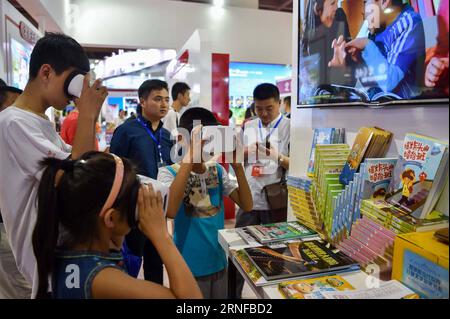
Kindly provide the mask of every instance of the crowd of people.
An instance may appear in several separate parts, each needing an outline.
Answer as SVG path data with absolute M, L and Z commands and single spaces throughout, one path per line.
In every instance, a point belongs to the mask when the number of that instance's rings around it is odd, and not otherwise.
M 227 260 L 218 240 L 218 231 L 224 228 L 225 212 L 224 198 L 229 197 L 239 208 L 236 218 L 236 227 L 282 221 L 287 219 L 287 202 L 273 208 L 266 187 L 280 187 L 289 167 L 290 101 L 284 101 L 287 114 L 282 115 L 279 89 L 274 84 L 262 83 L 254 89 L 253 116 L 235 136 L 235 150 L 225 156 L 203 156 L 207 152 L 201 131 L 208 126 L 220 126 L 220 122 L 212 112 L 203 107 L 190 107 L 190 86 L 185 83 L 176 83 L 170 90 L 166 81 L 146 80 L 138 89 L 140 103 L 137 114 L 120 124 L 114 132 L 108 152 L 99 152 L 96 137 L 96 122 L 108 92 L 99 79 L 89 86 L 89 75 L 85 76 L 81 97 L 73 99 L 77 109 L 59 134 L 44 113 L 50 106 L 62 111 L 72 98 L 64 93 L 63 86 L 68 75 L 75 70 L 88 73 L 89 61 L 82 47 L 73 39 L 63 34 L 48 33 L 37 42 L 31 55 L 29 81 L 23 92 L 5 85 L 1 86 L 0 142 L 0 209 L 3 220 L 0 226 L 0 298 L 227 298 Z M 161 182 L 169 188 L 170 199 L 165 213 L 160 193 L 141 181 L 140 174 Z M 166 219 L 174 220 L 173 237 L 167 228 Z M 163 264 L 168 274 L 168 284 L 163 284 Z M 239 277 L 238 297 L 241 293 L 243 280 Z M 142 267 L 145 280 L 138 279 Z

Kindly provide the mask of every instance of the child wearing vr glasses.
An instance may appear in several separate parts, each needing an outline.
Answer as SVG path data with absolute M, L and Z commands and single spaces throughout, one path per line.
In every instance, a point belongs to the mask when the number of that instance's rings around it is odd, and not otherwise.
M 28 299 L 32 294 L 30 287 L 36 288 L 35 272 L 36 262 L 32 249 L 31 240 L 35 220 L 37 188 L 41 175 L 41 169 L 38 164 L 44 157 L 53 157 L 59 159 L 78 158 L 84 153 L 95 149 L 95 123 L 108 92 L 99 79 L 90 85 L 90 77 L 84 75 L 90 71 L 90 64 L 85 52 L 78 42 L 63 34 L 48 33 L 36 43 L 30 58 L 29 80 L 21 95 L 15 100 L 14 104 L 0 113 L 0 208 L 18 271 L 28 284 L 28 287 L 17 287 L 18 290 L 27 290 Z M 72 147 L 64 143 L 45 113 L 51 106 L 62 111 L 69 103 L 73 99 L 79 111 L 78 128 Z M 13 281 L 11 271 L 0 275 Z
M 97 152 L 88 152 L 76 160 L 61 160 L 53 158 L 47 158 L 40 163 L 44 169 L 38 192 L 38 212 L 36 224 L 33 234 L 33 248 L 36 257 L 39 283 L 37 297 L 42 298 L 50 297 L 67 299 L 108 298 L 202 298 L 201 293 L 188 267 L 178 251 L 168 233 L 163 210 L 163 201 L 159 190 L 156 194 L 151 184 L 143 184 L 132 165 L 129 161 L 112 154 Z M 140 231 L 154 244 L 166 267 L 170 283 L 170 289 L 152 282 L 136 279 L 128 275 L 123 266 L 122 256 L 119 252 L 125 236 L 132 227 L 139 227 Z M 51 278 L 52 294 L 48 294 L 49 278 Z M 136 204 L 138 208 L 138 215 L 136 219 Z
M 179 132 L 185 131 L 185 135 L 191 136 L 189 147 L 181 163 L 159 168 L 158 181 L 170 187 L 170 199 L 167 211 L 167 216 L 174 219 L 174 241 L 190 268 L 205 298 L 210 299 L 227 298 L 227 259 L 218 241 L 218 230 L 224 229 L 224 196 L 228 196 L 245 211 L 250 211 L 253 206 L 252 195 L 246 179 L 244 170 L 241 164 L 234 159 L 231 165 L 236 174 L 237 182 L 230 179 L 228 174 L 221 165 L 213 161 L 205 162 L 201 153 L 205 152 L 204 142 L 201 136 L 203 128 L 220 124 L 211 112 L 203 108 L 190 108 L 184 112 L 180 119 Z

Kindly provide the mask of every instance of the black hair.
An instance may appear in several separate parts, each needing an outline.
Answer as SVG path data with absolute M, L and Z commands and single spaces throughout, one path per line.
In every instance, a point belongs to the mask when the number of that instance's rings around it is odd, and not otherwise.
M 283 101 L 289 105 L 291 105 L 291 96 L 286 96 Z
M 6 82 L 4 80 L 0 79 L 0 109 L 2 108 L 7 98 L 7 92 L 22 94 L 23 91 L 20 89 L 10 86 L 8 86 Z
M 7 96 L 7 92 L 5 91 L 0 91 L 0 111 L 2 108 L 4 103 L 5 103 Z
M 177 100 L 178 98 L 178 94 L 181 94 L 183 95 L 188 91 L 192 89 L 185 83 L 183 82 L 176 82 L 172 87 L 171 94 L 173 101 Z
M 204 126 L 209 126 L 220 125 L 220 124 L 212 112 L 204 108 L 198 107 L 194 107 L 186 110 L 181 117 L 179 123 L 179 127 L 186 129 L 190 134 L 194 126 L 194 121 L 200 122 Z
M 31 54 L 29 72 L 29 76 L 30 80 L 35 79 L 42 65 L 49 64 L 55 71 L 58 75 L 72 67 L 84 72 L 89 72 L 90 68 L 89 60 L 85 52 L 79 43 L 69 36 L 59 33 L 46 33 L 45 36 L 38 40 Z
M 259 85 L 254 89 L 253 96 L 254 100 L 266 100 L 272 98 L 273 98 L 277 101 L 281 100 L 280 99 L 280 93 L 278 87 L 273 84 L 269 83 L 264 83 Z
M 168 84 L 164 81 L 154 79 L 152 80 L 147 80 L 142 83 L 138 90 L 138 95 L 141 100 L 141 98 L 145 100 L 146 100 L 153 90 L 161 90 L 165 89 L 165 90 L 169 91 L 168 86 Z
M 40 164 L 45 168 L 38 189 L 38 214 L 32 238 L 33 249 L 37 260 L 39 285 L 36 298 L 48 298 L 48 277 L 53 274 L 55 262 L 55 252 L 59 235 L 59 228 L 60 224 L 68 232 L 67 241 L 63 243 L 63 249 L 68 249 L 76 244 L 89 244 L 96 238 L 99 214 L 111 190 L 114 180 L 116 165 L 112 154 L 94 151 L 83 154 L 79 160 L 61 160 L 53 158 L 46 158 Z M 128 160 L 122 159 L 124 167 L 124 178 L 118 195 L 112 207 L 118 210 L 125 219 L 132 215 L 134 219 L 138 192 L 140 185 L 134 168 Z

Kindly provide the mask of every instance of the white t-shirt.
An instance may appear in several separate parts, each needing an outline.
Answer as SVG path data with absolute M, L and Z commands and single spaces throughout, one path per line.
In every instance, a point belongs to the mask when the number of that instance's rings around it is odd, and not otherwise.
M 263 145 L 268 134 L 270 134 L 269 140 L 271 145 L 278 150 L 278 152 L 286 156 L 289 156 L 290 130 L 290 120 L 280 114 L 277 118 L 266 127 L 261 126 L 261 131 L 259 128 L 260 119 L 257 118 L 246 123 L 244 130 L 246 136 L 252 136 L 247 141 L 249 146 L 257 141 Z M 282 168 L 275 161 L 265 160 L 258 163 L 267 169 L 266 174 L 256 177 L 252 176 L 252 171 L 255 163 L 245 163 L 245 172 L 253 198 L 253 210 L 270 210 L 264 193 L 262 190 L 264 186 L 279 182 L 282 176 Z M 277 130 L 273 130 L 276 124 L 280 120 L 280 116 L 283 116 L 277 127 Z M 289 174 L 286 171 L 286 176 Z
M 37 267 L 32 245 L 32 234 L 34 229 L 37 213 L 37 204 L 36 200 L 39 183 L 43 170 L 39 167 L 39 162 L 46 157 L 52 157 L 64 159 L 70 156 L 71 147 L 62 140 L 55 130 L 53 123 L 33 113 L 12 106 L 0 113 L 0 208 L 11 247 L 19 270 L 27 281 L 33 285 L 33 297 L 37 290 Z
M 163 128 L 167 129 L 171 134 L 172 136 L 176 136 L 177 135 L 176 131 L 177 127 L 177 123 L 179 123 L 179 121 L 182 115 L 187 109 L 189 107 L 185 107 L 181 108 L 180 112 L 176 112 L 171 106 L 166 116 L 162 119 L 163 124 Z

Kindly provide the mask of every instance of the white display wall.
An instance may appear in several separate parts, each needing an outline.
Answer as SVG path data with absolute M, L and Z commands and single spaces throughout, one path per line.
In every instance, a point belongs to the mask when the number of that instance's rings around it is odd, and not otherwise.
M 181 48 L 178 52 L 177 59 L 172 60 L 167 67 L 166 78 L 170 87 L 177 82 L 182 82 L 189 83 L 191 90 L 191 101 L 190 106 L 196 107 L 200 106 L 211 110 L 212 66 L 212 56 L 210 34 L 207 30 L 196 30 Z M 188 57 L 188 61 L 180 63 L 179 59 L 181 55 L 186 54 L 187 51 Z
M 296 93 L 298 72 L 297 65 L 298 43 L 298 0 L 294 0 L 294 11 L 293 18 L 294 32 L 292 41 L 293 45 L 293 80 L 292 84 L 293 92 L 292 99 L 291 134 L 290 175 L 300 177 L 306 175 L 311 148 L 314 127 L 342 127 L 346 129 L 347 143 L 352 146 L 359 127 L 368 126 L 377 126 L 390 131 L 394 134 L 394 139 L 387 154 L 390 157 L 398 156 L 398 150 L 407 132 L 414 132 L 439 139 L 449 143 L 449 105 L 422 105 L 400 106 L 388 106 L 378 109 L 359 106 L 357 107 L 297 108 L 297 98 Z M 448 183 L 440 200 L 437 208 L 448 215 Z M 289 214 L 289 220 L 295 220 L 291 210 Z

